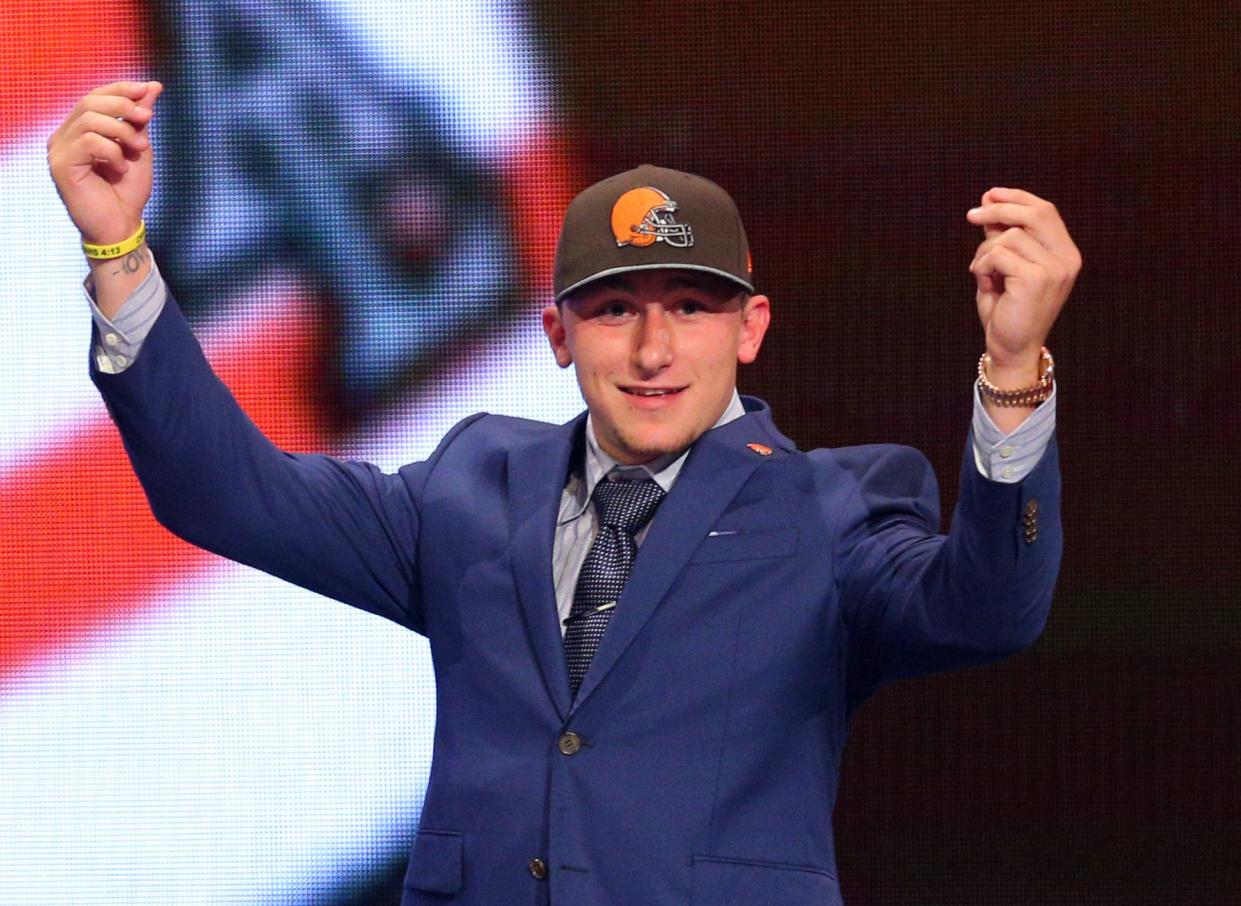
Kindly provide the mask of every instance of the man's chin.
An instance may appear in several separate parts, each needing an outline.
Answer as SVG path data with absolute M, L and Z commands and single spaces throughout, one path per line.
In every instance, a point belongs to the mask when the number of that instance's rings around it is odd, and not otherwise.
M 639 436 L 621 436 L 618 440 L 618 450 L 610 455 L 628 464 L 641 464 L 666 455 L 684 452 L 702 435 L 689 430 L 673 434 L 658 433 Z

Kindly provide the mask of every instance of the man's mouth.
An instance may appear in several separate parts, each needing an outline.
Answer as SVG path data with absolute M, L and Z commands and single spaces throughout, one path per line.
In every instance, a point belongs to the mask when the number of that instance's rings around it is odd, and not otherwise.
M 683 387 L 673 388 L 656 388 L 634 387 L 621 387 L 621 391 L 634 396 L 647 397 L 658 397 L 672 395 L 679 393 L 684 389 Z

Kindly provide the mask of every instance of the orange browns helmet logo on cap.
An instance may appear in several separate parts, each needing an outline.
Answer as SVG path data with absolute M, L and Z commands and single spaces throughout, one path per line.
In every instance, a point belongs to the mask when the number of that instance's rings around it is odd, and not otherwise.
M 662 241 L 673 247 L 683 248 L 694 245 L 692 230 L 689 225 L 677 221 L 675 215 L 678 205 L 663 192 L 652 187 L 639 187 L 627 191 L 618 198 L 613 207 L 611 217 L 611 226 L 618 246 L 646 247 Z

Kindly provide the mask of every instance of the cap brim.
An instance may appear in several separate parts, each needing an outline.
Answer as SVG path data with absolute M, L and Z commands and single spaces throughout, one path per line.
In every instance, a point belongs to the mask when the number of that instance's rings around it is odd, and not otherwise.
M 594 281 L 614 275 L 643 270 L 688 270 L 709 273 L 727 280 L 743 288 L 750 293 L 755 292 L 753 285 L 724 270 L 701 265 L 678 263 L 650 263 L 609 268 L 578 281 L 562 290 L 554 297 L 558 303 L 574 291 Z

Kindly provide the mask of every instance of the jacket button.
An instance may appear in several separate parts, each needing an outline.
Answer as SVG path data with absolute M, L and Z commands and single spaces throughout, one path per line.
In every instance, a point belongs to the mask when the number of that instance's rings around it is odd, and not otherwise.
M 536 857 L 531 859 L 528 865 L 529 873 L 537 880 L 544 880 L 547 876 L 547 867 L 545 862 L 541 859 Z
M 1028 515 L 1032 515 L 1037 513 L 1039 508 L 1038 500 L 1032 499 L 1027 502 L 1025 509 L 1025 513 Z
M 582 740 L 580 736 L 574 732 L 570 731 L 563 734 L 558 738 L 557 743 L 558 750 L 563 754 L 570 757 L 580 751 L 582 744 Z

